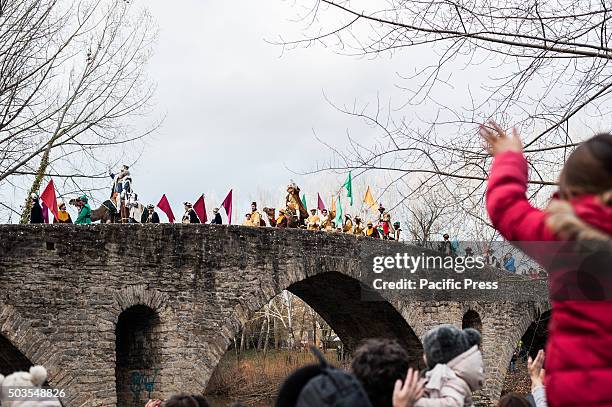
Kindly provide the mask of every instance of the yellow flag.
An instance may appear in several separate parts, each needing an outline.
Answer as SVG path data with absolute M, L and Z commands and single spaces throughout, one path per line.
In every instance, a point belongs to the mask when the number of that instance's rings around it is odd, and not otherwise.
M 377 209 L 377 204 L 374 199 L 371 192 L 369 185 L 365 194 L 364 201 L 365 205 L 366 204 L 372 208 L 372 210 L 376 211 Z

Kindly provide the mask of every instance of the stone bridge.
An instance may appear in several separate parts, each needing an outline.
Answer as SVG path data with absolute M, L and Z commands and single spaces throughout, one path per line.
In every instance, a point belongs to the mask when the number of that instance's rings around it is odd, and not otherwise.
M 482 331 L 487 380 L 481 395 L 485 405 L 498 399 L 514 346 L 532 323 L 549 308 L 545 283 L 513 280 L 502 287 L 505 291 L 524 290 L 526 284 L 539 293 L 539 300 L 519 303 L 508 301 L 416 301 L 405 295 L 387 298 L 383 292 L 378 301 L 363 300 L 364 277 L 358 261 L 361 251 L 396 245 L 398 250 L 420 252 L 419 248 L 399 243 L 312 231 L 232 226 L 159 224 L 155 225 L 0 225 L 0 374 L 26 368 L 31 364 L 43 364 L 49 369 L 49 385 L 66 390 L 65 406 L 141 406 L 150 397 L 164 398 L 177 391 L 201 393 L 220 359 L 243 324 L 272 298 L 286 289 L 303 299 L 321 315 L 349 347 L 368 337 L 384 336 L 398 339 L 409 351 L 417 364 L 422 352 L 420 337 L 430 327 L 442 323 L 476 327 Z

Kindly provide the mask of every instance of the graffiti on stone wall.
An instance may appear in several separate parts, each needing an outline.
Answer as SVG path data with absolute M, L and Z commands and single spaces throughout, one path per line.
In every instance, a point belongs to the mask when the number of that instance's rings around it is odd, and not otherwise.
M 151 400 L 151 394 L 154 390 L 157 376 L 159 369 L 154 369 L 151 373 L 147 375 L 145 371 L 137 370 L 132 372 L 130 376 L 129 388 L 135 400 L 140 400 L 142 392 L 147 394 L 146 398 Z

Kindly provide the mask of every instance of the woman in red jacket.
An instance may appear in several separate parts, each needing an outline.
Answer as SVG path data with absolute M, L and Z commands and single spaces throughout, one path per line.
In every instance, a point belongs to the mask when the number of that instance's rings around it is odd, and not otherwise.
M 536 209 L 527 201 L 528 164 L 522 152 L 522 143 L 515 129 L 509 135 L 494 122 L 480 126 L 480 134 L 488 145 L 487 149 L 494 159 L 490 172 L 486 194 L 487 210 L 494 226 L 507 240 L 511 241 L 549 270 L 549 286 L 553 310 L 547 346 L 546 375 L 546 389 L 550 406 L 612 406 L 612 264 L 611 260 L 612 230 L 612 134 L 599 134 L 581 144 L 568 158 L 560 174 L 558 192 L 545 210 Z

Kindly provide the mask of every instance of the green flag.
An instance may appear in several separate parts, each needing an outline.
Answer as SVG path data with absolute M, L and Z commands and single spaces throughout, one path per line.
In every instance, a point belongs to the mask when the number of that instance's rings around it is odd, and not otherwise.
M 342 225 L 342 220 L 343 212 L 340 199 L 340 197 L 339 195 L 337 199 L 336 210 L 336 216 L 334 220 L 336 227 L 341 227 Z
M 350 170 L 348 176 L 343 186 L 344 187 L 345 187 L 347 191 L 347 197 L 350 198 L 350 204 L 352 207 L 353 203 L 352 184 L 352 176 Z
M 306 198 L 305 194 L 303 195 L 301 200 L 303 205 L 306 210 L 307 208 Z

